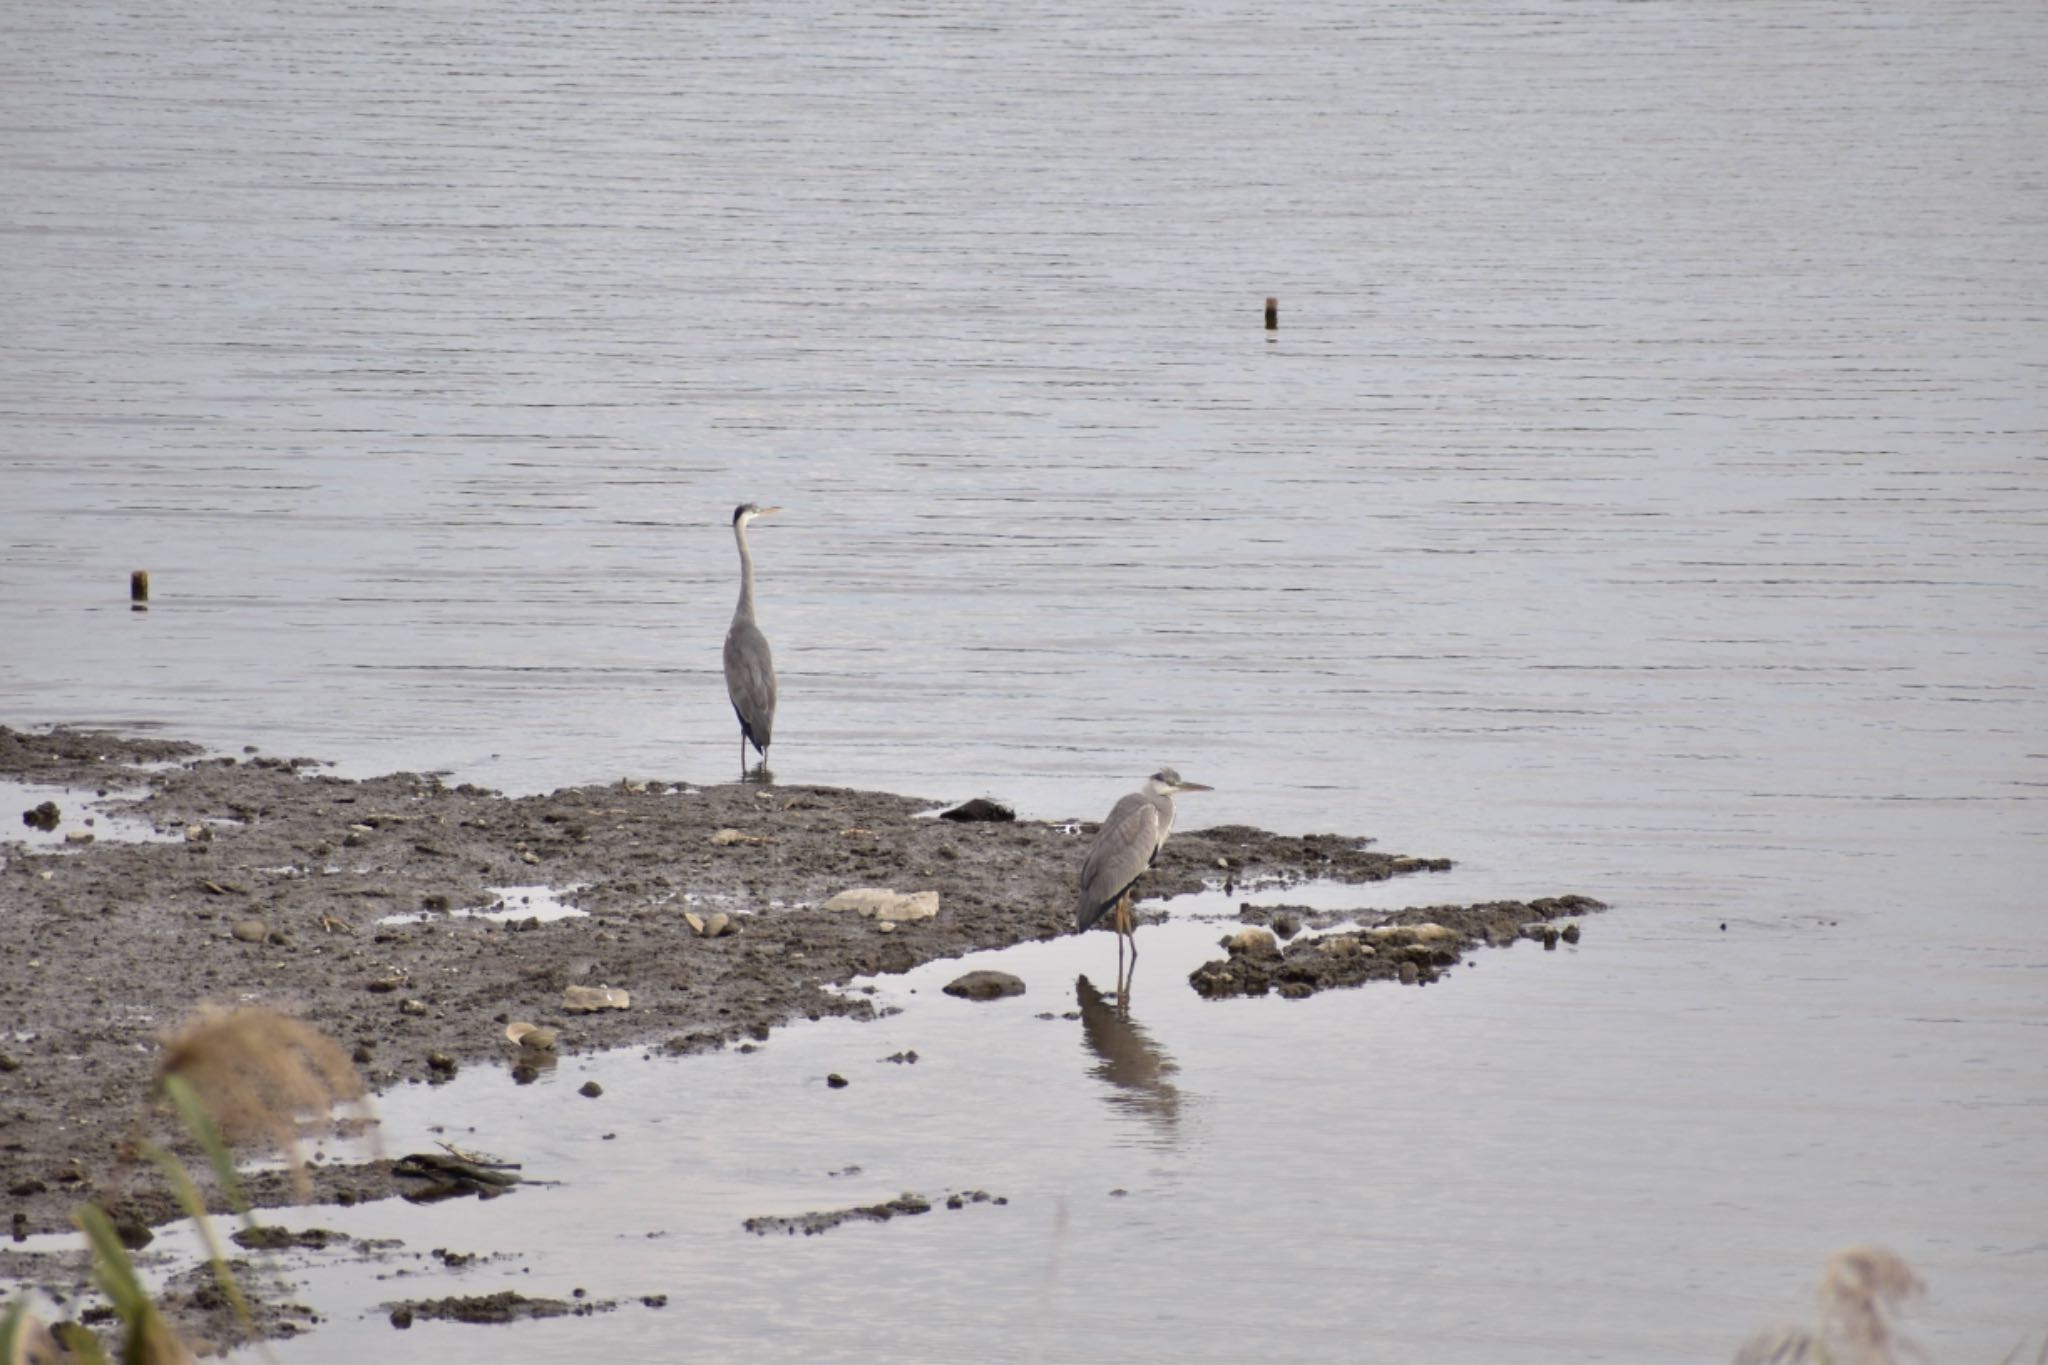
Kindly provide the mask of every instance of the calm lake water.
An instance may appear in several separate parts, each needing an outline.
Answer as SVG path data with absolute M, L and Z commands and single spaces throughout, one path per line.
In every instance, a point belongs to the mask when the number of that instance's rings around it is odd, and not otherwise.
M 970 3 L 899 6 L 11 1 L 0 20 L 0 722 L 145 725 L 221 747 L 329 757 L 348 773 L 431 768 L 519 792 L 627 776 L 718 780 L 737 766 L 718 656 L 738 577 L 727 520 L 741 499 L 789 509 L 754 532 L 763 618 L 782 672 L 776 778 L 1009 800 L 1034 817 L 1093 817 L 1162 761 L 1217 787 L 1182 819 L 1360 833 L 1461 867 L 1372 903 L 1584 891 L 1612 902 L 1575 953 L 1495 953 L 1442 988 L 1205 1005 L 1179 983 L 1216 937 L 1196 905 L 1148 942 L 1134 1072 L 1107 1073 L 1074 1009 L 1074 976 L 1114 977 L 1106 938 L 1013 950 L 1033 993 L 983 1012 L 885 981 L 903 1016 L 788 1030 L 755 1057 L 578 1060 L 611 1091 L 600 1114 L 481 1075 L 393 1103 L 392 1124 L 456 1123 L 577 1183 L 463 1211 L 352 1210 L 352 1229 L 520 1256 L 461 1285 L 670 1295 L 670 1306 L 517 1329 L 520 1358 L 1238 1360 L 1549 1362 L 1725 1359 L 1754 1327 L 1801 1313 L 1823 1256 L 1859 1240 L 1902 1251 L 1933 1285 L 1919 1334 L 1940 1361 L 1993 1361 L 2048 1322 L 2048 403 L 2048 9 L 2034 0 L 1814 4 Z M 982 1186 L 1012 1202 L 794 1241 L 749 1238 L 740 1217 Z M 344 1310 L 287 1360 L 459 1357 L 482 1328 L 391 1329 Z M 324 1271 L 307 1300 L 367 1307 L 400 1291 Z M 148 614 L 124 600 L 134 567 L 154 575 Z

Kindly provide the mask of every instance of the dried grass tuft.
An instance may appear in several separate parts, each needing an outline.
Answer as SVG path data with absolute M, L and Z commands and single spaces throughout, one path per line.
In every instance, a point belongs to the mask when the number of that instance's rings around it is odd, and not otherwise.
M 264 1141 L 285 1155 L 295 1189 L 304 1197 L 310 1196 L 310 1180 L 299 1139 L 306 1130 L 335 1124 L 334 1106 L 351 1105 L 361 1114 L 367 1111 L 366 1088 L 346 1050 L 311 1024 L 259 1005 L 227 1011 L 209 1006 L 165 1041 L 156 1072 L 159 1092 L 172 1092 L 171 1081 L 180 1082 L 198 1102 L 225 1142 L 233 1146 Z
M 1736 1355 L 1736 1365 L 1899 1365 L 1902 1353 L 1918 1358 L 1917 1348 L 1897 1330 L 1893 1318 L 1925 1293 L 1925 1286 L 1911 1266 L 1897 1254 L 1879 1247 L 1853 1246 L 1834 1253 L 1825 1264 L 1817 1291 L 1818 1315 L 1815 1324 L 1778 1327 L 1753 1336 Z
M 1820 1311 L 1817 1325 L 1829 1340 L 1839 1344 L 1844 1365 L 1895 1365 L 1901 1351 L 1917 1354 L 1911 1342 L 1899 1334 L 1891 1318 L 1924 1295 L 1925 1285 L 1902 1257 L 1881 1247 L 1855 1246 L 1836 1252 L 1826 1263 L 1817 1293 Z

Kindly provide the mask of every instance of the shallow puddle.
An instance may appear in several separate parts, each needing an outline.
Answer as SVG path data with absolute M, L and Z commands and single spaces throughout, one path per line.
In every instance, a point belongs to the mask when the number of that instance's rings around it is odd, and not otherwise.
M 59 786 L 0 779 L 0 860 L 4 860 L 6 844 L 16 843 L 40 850 L 69 847 L 100 840 L 120 842 L 163 842 L 183 837 L 178 833 L 159 831 L 150 821 L 122 813 L 121 804 L 146 797 L 146 790 L 98 792 Z M 28 819 L 46 802 L 56 806 L 56 818 L 45 828 L 44 821 Z
M 561 898 L 581 888 L 576 886 L 557 888 L 541 885 L 488 888 L 493 900 L 489 905 L 455 908 L 445 911 L 428 911 L 402 912 L 381 917 L 375 922 L 380 925 L 397 925 L 418 923 L 441 917 L 482 919 L 499 922 L 533 920 L 548 922 L 564 919 L 589 917 L 587 911 L 565 903 Z

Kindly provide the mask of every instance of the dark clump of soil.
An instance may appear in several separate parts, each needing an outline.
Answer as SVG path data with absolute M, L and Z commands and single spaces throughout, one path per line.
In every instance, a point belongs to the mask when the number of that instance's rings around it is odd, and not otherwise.
M 1604 910 L 1604 904 L 1586 896 L 1570 895 L 1527 902 L 1503 901 L 1465 907 L 1445 906 L 1414 908 L 1376 917 L 1372 926 L 1304 938 L 1281 947 L 1276 938 L 1259 929 L 1244 931 L 1227 941 L 1228 956 L 1197 966 L 1188 979 L 1195 990 L 1207 998 L 1254 996 L 1275 992 L 1286 998 L 1304 998 L 1326 989 L 1357 986 L 1378 979 L 1425 985 L 1435 981 L 1475 946 L 1505 946 L 1527 936 L 1553 949 L 1560 940 L 1577 942 L 1576 922 L 1561 930 L 1551 922 Z
M 789 1216 L 755 1216 L 742 1221 L 745 1230 L 764 1236 L 773 1233 L 815 1235 L 852 1222 L 885 1222 L 897 1216 L 914 1216 L 931 1212 L 931 1201 L 913 1193 L 905 1193 L 892 1200 L 874 1204 L 834 1210 L 815 1211 Z
M 0 1191 L 7 1191 L 17 1235 L 67 1229 L 73 1207 L 90 1197 L 147 1226 L 181 1216 L 173 1200 L 126 1156 L 148 1092 L 158 1037 L 203 1001 L 264 1002 L 307 1019 L 351 1051 L 373 1091 L 445 1078 L 459 1064 L 532 1062 L 503 1036 L 509 1019 L 558 1027 L 561 1053 L 643 1044 L 683 1054 L 757 1042 L 791 1019 L 873 1013 L 868 998 L 830 989 L 853 978 L 1069 932 L 1074 881 L 1094 825 L 1020 820 L 956 823 L 917 818 L 942 802 L 823 787 L 613 783 L 516 798 L 411 772 L 353 781 L 322 773 L 314 760 L 209 756 L 178 742 L 79 730 L 27 733 L 0 726 L 0 777 L 76 790 L 75 801 L 153 825 L 159 839 L 45 847 L 0 841 L 0 1034 Z M 1447 861 L 1388 856 L 1347 835 L 1280 836 L 1239 825 L 1178 832 L 1141 889 L 1155 900 L 1204 888 L 1321 879 L 1362 882 L 1448 867 Z M 939 915 L 893 927 L 820 903 L 854 885 L 939 892 Z M 349 1204 L 398 1192 L 390 1162 L 314 1167 L 315 1200 Z M 502 888 L 549 887 L 580 916 L 488 919 Z M 569 985 L 627 989 L 631 1008 L 568 1014 L 564 993 Z M 248 1177 L 255 1204 L 297 1203 L 281 1174 Z M 738 931 L 700 936 L 684 913 L 726 911 Z
M 813 1211 L 790 1216 L 760 1216 L 744 1219 L 743 1226 L 747 1231 L 764 1236 L 776 1233 L 814 1235 L 854 1222 L 886 1222 L 896 1217 L 922 1215 L 933 1210 L 934 1202 L 919 1194 L 907 1192 L 890 1201 L 834 1210 Z M 1008 1198 L 977 1189 L 946 1194 L 940 1201 L 948 1210 L 959 1210 L 975 1204 L 1007 1205 Z
M 1010 822 L 1016 819 L 1015 813 L 1011 808 L 978 796 L 940 814 L 941 819 L 957 822 Z
M 273 1251 L 294 1248 L 321 1249 L 350 1240 L 344 1235 L 327 1229 L 315 1228 L 295 1230 L 273 1225 L 258 1225 L 239 1229 L 231 1235 L 231 1241 L 245 1249 Z
M 388 1305 L 393 1326 L 408 1327 L 418 1318 L 477 1324 L 504 1324 L 529 1319 L 540 1319 L 573 1315 L 583 1316 L 614 1309 L 617 1302 L 609 1300 L 575 1301 L 529 1297 L 513 1291 L 502 1291 L 492 1294 L 410 1300 Z

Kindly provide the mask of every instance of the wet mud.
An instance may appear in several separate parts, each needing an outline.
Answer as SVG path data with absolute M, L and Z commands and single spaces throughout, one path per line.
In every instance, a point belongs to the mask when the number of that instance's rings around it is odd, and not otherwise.
M 501 1291 L 490 1294 L 410 1300 L 388 1305 L 391 1324 L 400 1329 L 410 1328 L 418 1318 L 476 1324 L 506 1324 L 523 1320 L 612 1312 L 619 1306 L 617 1300 L 563 1299 L 525 1296 L 514 1291 Z M 666 1302 L 654 1303 L 643 1299 L 651 1307 L 661 1307 Z
M 178 741 L 83 731 L 19 732 L 0 726 L 0 780 L 69 789 L 56 799 L 66 831 L 115 814 L 155 830 L 157 839 L 0 845 L 0 916 L 9 950 L 0 956 L 0 1181 L 16 1236 L 68 1229 L 72 1208 L 89 1197 L 145 1227 L 180 1215 L 128 1150 L 143 1126 L 155 1043 L 201 1001 L 272 1004 L 309 1020 L 348 1047 L 372 1089 L 442 1081 L 472 1065 L 535 1069 L 553 1060 L 505 1037 L 514 1021 L 554 1028 L 558 1053 L 644 1044 L 683 1054 L 757 1040 L 792 1019 L 874 1012 L 865 995 L 838 989 L 853 978 L 1069 932 L 1073 883 L 1092 823 L 923 818 L 947 802 L 835 788 L 627 781 L 517 798 L 412 772 L 343 781 L 312 759 L 208 755 Z M 1270 885 L 1315 878 L 1362 882 L 1449 866 L 1444 860 L 1387 856 L 1346 835 L 1279 836 L 1239 825 L 1179 832 L 1142 888 L 1154 900 L 1215 884 Z M 315 1166 L 315 1201 L 347 1204 L 386 1197 L 415 1182 L 378 1163 Z M 821 904 L 856 886 L 938 893 L 938 914 L 899 922 Z M 547 888 L 574 914 L 522 916 L 507 888 Z M 297 1202 L 282 1177 L 254 1177 L 248 1189 L 258 1206 Z M 626 1007 L 572 1012 L 571 987 L 625 999 Z M 707 937 L 689 921 L 726 913 L 726 931 Z
M 135 1247 L 184 1213 L 135 1145 L 141 1136 L 178 1146 L 182 1135 L 147 1103 L 159 1039 L 202 1003 L 271 1005 L 309 1020 L 347 1048 L 374 1093 L 488 1065 L 525 1084 L 567 1054 L 633 1045 L 679 1054 L 753 1045 L 792 1019 L 877 1013 L 854 979 L 1069 932 L 1074 881 L 1093 823 L 1019 820 L 984 802 L 940 819 L 944 801 L 812 786 L 625 781 L 516 798 L 414 772 L 344 781 L 313 759 L 212 755 L 169 739 L 66 730 L 25 734 L 0 725 L 0 781 L 33 788 L 24 828 L 48 832 L 0 841 L 0 1180 L 15 1237 L 67 1231 L 81 1201 L 100 1203 Z M 1418 912 L 1456 938 L 1395 942 L 1377 928 L 1324 934 L 1204 966 L 1191 981 L 1202 994 L 1302 993 L 1410 971 L 1432 977 L 1472 943 L 1505 941 L 1541 921 L 1598 907 L 1571 899 Z M 1266 889 L 1312 880 L 1370 882 L 1449 868 L 1448 860 L 1381 854 L 1356 835 L 1279 836 L 1241 825 L 1178 832 L 1141 888 L 1151 902 L 1205 888 Z M 417 1154 L 311 1166 L 312 1204 L 515 1194 L 518 1177 L 464 1159 Z M 320 1321 L 267 1266 L 279 1256 L 418 1256 L 313 1232 L 257 1234 L 241 1267 L 262 1335 L 294 1335 Z M 543 1300 L 503 1293 L 387 1304 L 395 1327 L 426 1317 L 484 1324 L 613 1309 L 615 1300 Z M 0 1251 L 0 1287 L 29 1285 L 84 1316 L 94 1311 L 83 1255 Z M 750 1232 L 795 1234 L 1006 1199 L 969 1191 L 746 1222 Z M 163 1306 L 195 1339 L 232 1344 L 242 1330 L 204 1265 L 169 1281 Z M 243 1191 L 257 1208 L 305 1203 L 282 1171 L 246 1173 Z M 1344 922 L 1319 911 L 1245 911 L 1293 935 Z M 1131 1029 L 1088 989 L 1079 1016 L 1094 1031 Z
M 950 1210 L 958 1210 L 977 1204 L 1007 1205 L 1008 1199 L 979 1189 L 950 1193 L 935 1201 L 918 1193 L 906 1192 L 894 1199 L 874 1204 L 788 1215 L 763 1215 L 742 1220 L 744 1229 L 757 1235 L 816 1235 L 851 1223 L 868 1222 L 886 1222 L 896 1217 L 923 1215 L 940 1206 Z

